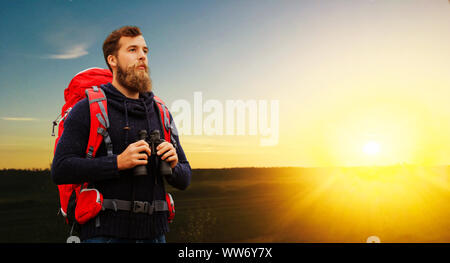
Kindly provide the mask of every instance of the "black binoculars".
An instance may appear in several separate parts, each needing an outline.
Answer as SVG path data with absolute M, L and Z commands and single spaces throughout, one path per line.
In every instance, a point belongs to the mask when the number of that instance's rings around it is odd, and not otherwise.
M 160 138 L 160 134 L 158 130 L 153 130 L 148 137 L 147 132 L 146 130 L 140 130 L 139 133 L 139 140 L 143 140 L 147 142 L 149 145 L 151 150 L 151 154 L 152 156 L 156 156 L 157 160 L 157 164 L 159 164 L 159 173 L 162 175 L 171 175 L 172 173 L 172 168 L 171 168 L 169 163 L 163 160 L 156 154 L 157 150 L 156 149 L 158 145 L 165 141 L 166 140 L 164 140 Z M 147 175 L 147 169 L 146 165 L 140 165 L 135 167 L 133 172 L 134 176 L 138 176 Z

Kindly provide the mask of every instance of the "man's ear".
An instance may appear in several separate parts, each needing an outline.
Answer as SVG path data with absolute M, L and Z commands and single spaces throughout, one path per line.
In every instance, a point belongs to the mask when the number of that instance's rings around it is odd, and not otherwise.
M 111 67 L 112 68 L 118 67 L 117 66 L 117 58 L 113 55 L 109 55 L 107 58 L 107 60 L 109 64 Z

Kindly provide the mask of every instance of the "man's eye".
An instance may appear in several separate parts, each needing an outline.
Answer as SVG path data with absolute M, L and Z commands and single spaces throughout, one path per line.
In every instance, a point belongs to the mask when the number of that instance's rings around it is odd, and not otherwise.
M 133 52 L 137 50 L 135 48 L 131 48 L 131 49 L 128 50 L 132 52 Z

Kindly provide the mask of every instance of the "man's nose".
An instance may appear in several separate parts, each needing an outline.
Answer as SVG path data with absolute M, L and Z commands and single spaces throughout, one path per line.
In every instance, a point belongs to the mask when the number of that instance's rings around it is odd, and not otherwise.
M 147 54 L 143 51 L 145 50 L 140 50 L 139 55 L 139 60 L 146 60 L 147 58 Z

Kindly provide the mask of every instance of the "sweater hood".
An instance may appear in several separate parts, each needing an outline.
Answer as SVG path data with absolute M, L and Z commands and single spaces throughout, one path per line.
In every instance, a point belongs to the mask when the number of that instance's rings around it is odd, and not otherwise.
M 108 84 L 101 85 L 102 90 L 104 91 L 107 99 L 108 109 L 113 108 L 124 115 L 125 125 L 123 128 L 125 131 L 125 144 L 128 144 L 131 140 L 129 133 L 130 128 L 130 124 L 129 120 L 132 118 L 142 118 L 146 119 L 147 125 L 147 129 L 151 129 L 149 128 L 152 127 L 151 122 L 149 116 L 154 113 L 154 96 L 153 92 L 147 92 L 139 95 L 139 99 L 133 99 L 127 97 L 114 87 L 111 83 L 106 83 Z
M 127 115 L 126 117 L 133 115 L 136 115 L 140 117 L 147 116 L 146 112 L 148 112 L 153 109 L 154 99 L 153 101 L 154 96 L 153 92 L 147 92 L 139 95 L 139 99 L 133 99 L 127 97 L 114 87 L 110 82 L 101 86 L 108 100 L 108 107 L 113 107 Z

